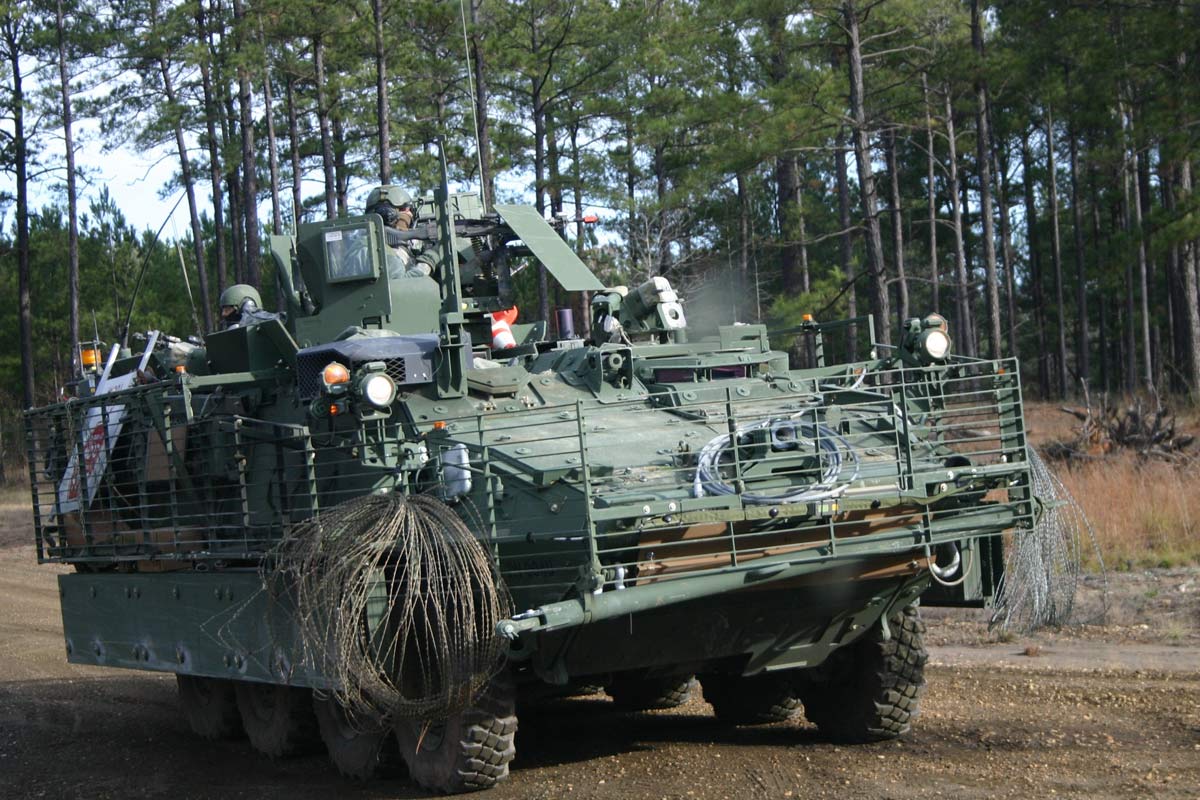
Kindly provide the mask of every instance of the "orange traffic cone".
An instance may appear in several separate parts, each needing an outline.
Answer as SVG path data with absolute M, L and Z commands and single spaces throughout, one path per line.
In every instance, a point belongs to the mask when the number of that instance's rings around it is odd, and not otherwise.
M 516 320 L 518 311 L 515 306 L 505 310 L 492 312 L 493 321 L 491 326 L 492 336 L 492 350 L 498 350 L 512 349 L 516 347 L 516 341 L 510 324 Z

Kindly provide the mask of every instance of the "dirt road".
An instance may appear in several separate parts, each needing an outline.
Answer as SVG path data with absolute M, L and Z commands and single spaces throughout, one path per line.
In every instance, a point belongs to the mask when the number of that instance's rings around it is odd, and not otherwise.
M 736 729 L 719 727 L 702 699 L 670 712 L 620 715 L 602 695 L 556 702 L 521 712 L 517 759 L 510 781 L 485 796 L 492 800 L 515 798 L 925 798 L 1200 798 L 1200 571 L 1117 581 L 1116 624 L 993 643 L 980 623 L 961 615 L 930 614 L 931 663 L 924 712 L 911 736 L 900 742 L 843 748 L 823 742 L 805 722 Z M 0 508 L 0 798 L 323 798 L 332 797 L 401 798 L 425 796 L 397 773 L 363 786 L 340 780 L 320 754 L 273 763 L 254 754 L 245 742 L 206 743 L 192 736 L 176 707 L 173 679 L 150 674 L 79 667 L 65 663 L 54 579 L 56 568 L 36 565 L 22 511 Z

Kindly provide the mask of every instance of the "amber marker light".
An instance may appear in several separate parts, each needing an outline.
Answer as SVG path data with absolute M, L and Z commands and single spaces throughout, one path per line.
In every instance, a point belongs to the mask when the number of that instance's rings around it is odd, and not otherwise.
M 802 315 L 802 321 L 808 323 L 814 321 L 813 315 L 807 313 Z
M 447 426 L 446 422 L 442 420 L 438 420 L 433 422 L 433 430 L 444 430 Z
M 98 349 L 89 348 L 81 350 L 81 362 L 84 368 L 95 369 L 99 364 L 101 355 Z
M 329 408 L 329 412 L 330 416 L 337 416 L 339 413 L 339 407 L 335 402 L 334 404 L 330 404 Z
M 336 362 L 332 362 L 324 367 L 321 374 L 321 378 L 326 390 L 341 391 L 345 389 L 350 380 L 350 374 L 348 369 L 340 363 Z

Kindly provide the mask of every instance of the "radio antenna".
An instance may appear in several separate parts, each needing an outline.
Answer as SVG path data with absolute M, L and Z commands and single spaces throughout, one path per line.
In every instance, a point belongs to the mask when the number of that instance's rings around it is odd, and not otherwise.
M 470 52 L 465 5 L 466 0 L 460 0 L 460 14 L 463 28 L 464 50 L 466 61 L 468 82 L 471 99 L 471 105 L 478 164 L 480 193 L 484 209 L 488 209 L 487 187 L 484 179 L 478 110 L 479 99 L 473 79 L 473 65 Z

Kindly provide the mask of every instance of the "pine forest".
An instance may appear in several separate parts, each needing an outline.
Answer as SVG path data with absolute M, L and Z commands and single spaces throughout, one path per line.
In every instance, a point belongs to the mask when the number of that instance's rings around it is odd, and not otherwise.
M 969 356 L 1020 356 L 1026 395 L 1053 400 L 1100 392 L 1190 395 L 1200 379 L 1200 315 L 1193 155 L 1200 155 L 1200 4 L 1190 0 L 831 0 L 825 3 L 770 0 L 445 0 L 316 2 L 307 0 L 3 0 L 0 4 L 2 183 L 0 253 L 0 382 L 12 409 L 55 400 L 72 371 L 73 341 L 117 338 L 123 321 L 184 335 L 214 328 L 216 296 L 233 282 L 260 285 L 269 306 L 275 290 L 267 239 L 300 223 L 359 213 L 369 187 L 390 182 L 424 194 L 437 182 L 436 141 L 443 135 L 453 182 L 553 214 L 600 216 L 597 226 L 567 225 L 572 245 L 609 286 L 665 275 L 689 302 L 689 317 L 794 325 L 807 313 L 822 319 L 870 314 L 882 343 L 897 337 L 902 319 L 937 311 L 948 319 L 956 350 Z M 78 155 L 89 136 L 110 151 L 158 152 L 174 166 L 157 215 L 182 221 L 162 232 L 129 224 L 124 198 Z M 570 301 L 531 271 L 518 286 L 522 319 L 544 318 Z

